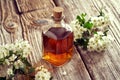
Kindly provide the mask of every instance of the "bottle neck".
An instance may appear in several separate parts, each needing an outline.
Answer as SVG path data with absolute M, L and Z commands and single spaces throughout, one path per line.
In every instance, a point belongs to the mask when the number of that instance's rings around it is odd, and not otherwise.
M 58 20 L 53 19 L 54 25 L 54 27 L 62 27 L 62 19 Z

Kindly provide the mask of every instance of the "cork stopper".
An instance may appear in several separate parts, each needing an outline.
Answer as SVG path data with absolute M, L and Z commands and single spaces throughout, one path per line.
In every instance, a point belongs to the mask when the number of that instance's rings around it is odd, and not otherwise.
M 53 15 L 54 19 L 58 20 L 62 18 L 63 8 L 61 7 L 54 7 L 53 11 Z

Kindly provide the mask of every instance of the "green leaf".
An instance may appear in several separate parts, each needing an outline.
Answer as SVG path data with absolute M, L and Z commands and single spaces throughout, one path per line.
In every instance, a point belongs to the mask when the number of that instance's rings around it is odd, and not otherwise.
M 88 23 L 87 21 L 84 25 L 84 28 L 91 29 L 93 27 L 93 23 L 92 23 L 88 21 Z
M 85 17 L 87 14 L 86 13 L 82 13 L 82 14 L 77 16 L 76 19 L 77 19 L 79 24 L 80 24 L 82 27 L 85 22 Z
M 6 59 L 2 58 L 0 60 L 0 65 L 3 65 L 3 63 L 5 60 Z
M 9 53 L 9 55 L 4 58 L 7 59 L 13 55 L 11 54 L 14 54 L 12 50 L 10 50 Z
M 94 31 L 94 34 L 97 34 L 97 31 Z
M 27 71 L 23 68 L 18 68 L 20 69 L 15 69 L 14 72 L 14 74 L 25 74 L 26 72 Z
M 31 67 L 28 71 L 28 73 L 31 73 L 35 71 L 35 70 L 36 69 Z
M 77 44 L 78 44 L 84 48 L 82 49 L 87 49 L 87 44 L 88 46 L 89 39 L 85 38 L 79 38 L 81 39 L 76 39 Z
M 26 74 L 26 68 L 22 68 L 16 69 L 14 65 L 13 66 L 13 73 L 16 74 Z
M 28 61 L 26 58 L 23 58 L 21 59 L 23 63 L 27 66 L 31 66 L 30 67 L 32 66 Z
M 12 56 L 12 54 L 14 54 L 12 50 L 9 51 L 10 56 Z

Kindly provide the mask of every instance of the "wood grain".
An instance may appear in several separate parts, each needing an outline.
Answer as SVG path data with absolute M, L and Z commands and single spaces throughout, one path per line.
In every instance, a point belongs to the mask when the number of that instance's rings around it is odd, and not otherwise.
M 105 6 L 105 13 L 109 13 L 111 19 L 111 23 L 109 29 L 109 34 L 115 39 L 106 51 L 105 53 L 92 53 L 83 51 L 79 46 L 78 49 L 82 58 L 83 61 L 86 66 L 87 69 L 90 75 L 93 80 L 119 80 L 120 78 L 120 64 L 119 66 L 120 60 L 120 45 L 120 35 L 118 35 L 120 30 L 119 25 L 120 25 L 119 21 L 120 13 L 119 14 L 120 7 L 116 5 L 119 5 L 120 1 L 106 0 L 107 1 L 103 0 L 74 0 L 76 1 L 70 0 L 63 0 L 56 3 L 60 6 L 63 6 L 65 10 L 65 14 L 69 14 L 66 19 L 67 22 L 70 22 L 75 19 L 76 15 L 77 15 L 83 12 L 87 13 L 88 17 L 95 15 L 97 15 L 101 7 Z
M 0 20 L 0 33 L 1 37 L 0 40 L 1 38 L 0 43 L 3 44 L 14 42 L 16 39 L 22 39 L 22 30 L 20 22 L 19 16 L 16 11 L 16 6 L 14 4 L 14 0 L 0 0 L 0 13 L 1 11 Z M 8 30 L 9 27 L 13 27 L 11 26 L 16 26 L 17 28 L 12 32 Z
M 17 7 L 20 13 L 27 12 L 29 12 L 40 9 L 51 8 L 54 6 L 54 2 L 53 4 L 52 0 L 33 0 L 35 1 L 31 0 L 15 0 L 17 4 Z
M 21 15 L 21 20 L 23 32 L 23 37 L 24 39 L 29 41 L 32 46 L 33 50 L 32 51 L 32 55 L 30 55 L 30 60 L 32 63 L 36 63 L 40 60 L 42 55 L 41 56 L 42 52 L 42 37 L 41 33 L 42 35 L 41 28 L 43 26 L 38 26 L 40 25 L 36 26 L 34 23 L 34 21 L 39 20 L 43 18 L 50 17 L 51 15 L 51 10 L 50 12 L 51 8 L 49 11 L 45 9 L 43 10 L 37 10 L 33 12 L 25 13 Z
M 16 11 L 16 6 L 14 4 L 14 0 L 0 0 L 0 45 L 4 45 L 5 44 L 14 42 L 16 39 L 22 39 L 22 30 L 20 22 L 19 16 Z M 6 76 L 6 74 L 7 66 L 0 66 L 0 76 Z M 8 27 L 12 24 L 13 26 L 15 25 L 11 23 L 16 23 L 14 24 L 18 27 L 13 31 L 14 32 L 8 31 Z
M 69 23 L 73 20 L 76 19 L 76 16 L 81 14 L 82 13 L 87 13 L 87 16 L 88 18 L 92 16 L 98 15 L 98 10 L 94 7 L 95 6 L 91 4 L 93 3 L 89 1 L 91 0 L 84 0 L 86 1 L 80 0 L 75 0 L 77 1 L 69 0 L 64 0 L 66 1 L 63 0 L 59 1 L 61 0 L 57 1 L 59 0 L 54 0 L 54 3 L 55 1 L 57 6 L 62 6 L 64 8 L 65 20 L 68 24 Z
M 72 79 L 77 80 L 91 80 L 91 79 L 86 69 L 85 70 L 85 66 L 84 63 L 83 63 L 81 58 L 77 50 L 75 48 L 75 52 L 73 53 L 75 53 L 73 57 L 70 62 L 62 66 L 63 67 L 54 68 L 54 76 L 58 77 L 56 78 L 58 79 L 54 78 L 53 80 L 74 80 Z M 66 72 L 65 76 L 64 73 L 64 72 Z

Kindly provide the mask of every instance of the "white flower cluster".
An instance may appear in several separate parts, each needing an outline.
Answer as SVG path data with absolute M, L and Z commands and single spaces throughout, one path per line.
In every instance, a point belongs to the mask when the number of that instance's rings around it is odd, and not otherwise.
M 21 58 L 26 58 L 27 58 L 27 57 L 31 50 L 31 46 L 29 45 L 28 41 L 18 40 L 16 41 L 15 42 L 15 43 L 8 44 L 4 45 L 0 45 L 0 62 L 2 62 L 4 64 L 10 66 L 8 65 L 12 66 L 12 65 L 16 68 L 14 69 L 24 68 L 25 66 L 25 65 L 21 60 Z M 8 75 L 13 75 L 12 67 L 11 69 L 10 67 L 7 71 Z M 18 58 L 19 56 L 20 58 Z
M 82 37 L 83 32 L 86 31 L 87 31 L 87 29 L 79 25 L 80 24 L 76 22 L 78 21 L 72 21 L 71 23 L 71 27 L 74 33 L 74 40 L 75 40 Z
M 93 28 L 97 28 L 101 29 L 102 28 L 103 29 L 107 27 L 110 21 L 109 16 L 107 15 L 103 16 L 95 17 L 91 17 L 90 21 L 93 23 Z
M 13 72 L 12 68 L 8 68 L 7 71 L 8 76 L 10 76 L 14 75 Z
M 91 51 L 89 52 L 94 51 L 101 52 L 105 50 L 108 46 L 109 43 L 110 45 L 110 40 L 113 39 L 109 36 L 110 35 L 104 36 L 103 32 L 97 32 L 97 34 L 93 34 L 95 35 L 89 39 L 89 42 L 87 47 L 88 51 Z
M 35 80 L 50 80 L 51 76 L 50 72 L 42 65 L 42 66 L 36 68 L 36 71 L 38 71 L 35 76 Z
M 20 60 L 16 60 L 18 61 L 14 62 L 14 64 L 13 64 L 15 68 L 15 69 L 24 68 L 25 67 L 23 62 Z M 8 68 L 7 71 L 8 76 L 14 76 L 13 69 L 14 68 Z M 8 60 L 9 59 L 5 59 L 8 61 L 5 61 L 9 63 L 7 64 L 10 64 Z
M 9 55 L 9 52 L 4 46 L 0 45 L 0 59 L 1 59 Z
M 74 40 L 77 46 L 78 45 L 79 45 L 83 48 L 88 50 L 89 51 L 95 51 L 100 52 L 105 50 L 109 44 L 111 40 L 109 36 L 108 34 L 107 36 L 108 26 L 110 22 L 109 16 L 107 15 L 103 15 L 99 14 L 101 15 L 95 17 L 91 17 L 89 20 L 85 20 L 85 15 L 84 17 L 82 13 L 81 15 L 78 15 L 76 19 L 77 20 L 72 21 L 71 23 L 71 27 L 74 33 Z M 93 34 L 95 33 L 97 32 L 97 34 Z M 88 43 L 87 41 L 88 39 Z M 106 34 L 103 34 L 104 33 Z M 77 39 L 79 40 L 76 40 Z
M 29 41 L 18 40 L 14 43 L 4 45 L 0 45 L 0 59 L 5 58 L 5 57 L 11 55 L 10 59 L 9 57 L 9 61 L 14 61 L 17 56 L 17 55 L 21 55 L 21 56 L 26 58 L 30 52 L 31 51 L 31 47 L 28 42 Z M 14 54 L 12 54 L 12 56 L 10 53 L 11 50 Z M 6 59 L 6 61 L 7 61 L 7 60 Z
M 24 63 L 20 60 L 18 60 L 14 63 L 15 69 L 24 68 L 25 67 Z
M 13 65 L 14 65 L 15 69 L 25 68 L 23 67 L 25 67 L 24 63 L 20 60 L 16 60 L 18 61 L 15 61 Z M 7 72 L 8 76 L 13 76 L 14 75 L 13 72 L 13 68 L 8 68 Z M 6 60 L 7 60 L 7 59 L 6 58 Z M 9 64 L 10 64 L 10 63 L 9 62 Z
M 21 56 L 26 58 L 30 52 L 31 51 L 31 47 L 29 43 L 27 42 L 29 41 L 18 40 L 15 42 L 15 46 L 13 47 L 15 47 L 14 51 L 18 54 L 22 55 Z

